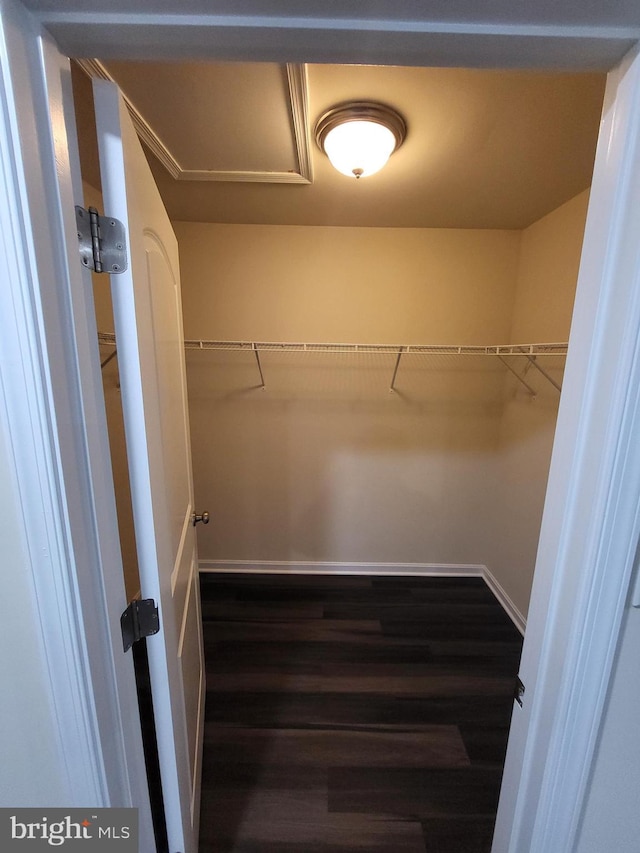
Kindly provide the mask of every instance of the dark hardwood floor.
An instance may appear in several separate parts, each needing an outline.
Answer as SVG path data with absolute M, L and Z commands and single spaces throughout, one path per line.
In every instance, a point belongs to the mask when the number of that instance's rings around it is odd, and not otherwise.
M 483 853 L 490 850 L 522 639 L 482 579 L 285 576 L 205 574 L 201 579 L 207 682 L 200 853 Z

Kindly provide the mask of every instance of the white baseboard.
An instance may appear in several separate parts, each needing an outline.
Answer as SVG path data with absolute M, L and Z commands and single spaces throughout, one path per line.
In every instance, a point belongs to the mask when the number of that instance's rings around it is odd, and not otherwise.
M 507 615 L 523 636 L 527 622 L 525 618 L 487 567 L 480 564 L 432 563 L 340 563 L 276 560 L 200 560 L 199 567 L 201 573 L 214 572 L 226 572 L 230 574 L 315 575 L 357 575 L 454 578 L 481 577 L 495 596 Z
M 525 618 L 487 567 L 480 564 L 441 564 L 344 562 L 282 561 L 204 560 L 199 561 L 199 573 L 256 573 L 303 575 L 324 575 L 328 574 L 345 575 L 380 576 L 468 577 L 482 577 L 487 585 L 521 634 L 524 635 L 526 624 Z
M 485 581 L 506 613 L 520 633 L 524 636 L 526 625 L 526 618 L 519 610 L 501 585 L 489 569 L 485 566 L 483 569 L 483 576 Z
M 346 562 L 280 561 L 199 560 L 199 569 L 201 573 L 214 572 L 239 573 L 302 574 L 319 574 L 387 576 L 427 576 L 456 577 L 483 576 L 485 566 L 479 565 L 396 563 Z

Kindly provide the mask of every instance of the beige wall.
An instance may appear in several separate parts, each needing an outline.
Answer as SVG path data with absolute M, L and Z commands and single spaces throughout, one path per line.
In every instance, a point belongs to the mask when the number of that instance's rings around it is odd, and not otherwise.
M 10 438 L 5 427 L 4 412 L 0 403 L 0 535 L 3 565 L 3 586 L 0 598 L 0 668 L 2 672 L 2 695 L 0 699 L 0 754 L 3 760 L 0 775 L 0 803 L 3 807 L 12 806 L 34 807 L 59 806 L 69 794 L 58 747 L 58 730 L 45 651 L 39 632 L 40 620 L 37 608 L 43 604 L 36 601 L 24 525 L 34 520 L 25 516 L 15 471 Z
M 567 341 L 569 333 L 589 195 L 588 190 L 581 193 L 523 231 L 510 341 Z
M 531 368 L 526 377 L 538 393 L 535 401 L 503 370 L 481 358 L 403 357 L 394 395 L 388 389 L 396 357 L 387 355 L 311 355 L 262 353 L 266 389 L 260 390 L 255 359 L 250 353 L 217 353 L 187 352 L 196 507 L 211 511 L 213 523 L 198 530 L 201 559 L 299 561 L 486 564 L 523 615 L 527 610 L 559 394 Z M 180 246 L 186 338 L 218 339 L 470 344 L 567 340 L 588 194 L 582 194 L 522 232 L 253 226 L 174 223 Z M 126 464 L 115 360 L 103 371 L 128 585 L 135 592 L 135 545 L 128 506 Z M 111 330 L 110 299 L 102 281 L 96 291 L 100 329 Z M 546 365 L 560 379 L 558 361 Z
M 538 394 L 534 401 L 514 379 L 508 378 L 499 436 L 499 446 L 496 463 L 496 511 L 491 542 L 487 545 L 485 562 L 522 614 L 526 616 L 533 575 L 543 505 L 560 394 L 532 367 L 525 377 Z M 589 192 L 584 192 L 523 231 L 515 294 L 510 342 L 559 342 L 568 340 Z M 557 380 L 561 380 L 561 360 L 540 358 L 540 362 Z
M 191 338 L 367 342 L 372 343 L 452 343 L 482 344 L 497 337 L 502 341 L 510 330 L 513 301 L 513 284 L 519 237 L 514 231 L 227 225 L 174 222 L 180 246 L 185 334 Z
M 640 812 L 637 807 L 637 797 L 640 786 L 640 762 L 635 760 L 637 743 L 640 736 L 640 716 L 637 711 L 640 700 L 640 682 L 637 676 L 638 649 L 640 645 L 640 611 L 628 602 L 624 614 L 617 653 L 604 711 L 604 716 L 597 746 L 575 851 L 579 853 L 600 853 L 604 850 L 621 851 L 637 850 L 640 831 Z
M 261 391 L 252 354 L 189 352 L 187 357 L 196 505 L 212 512 L 212 524 L 198 531 L 201 559 L 363 562 L 478 563 L 488 521 L 487 483 L 495 465 L 504 371 L 491 369 L 486 359 L 404 358 L 397 378 L 398 394 L 388 393 L 395 356 L 262 355 L 267 389 Z M 217 339 L 477 344 L 505 342 L 510 335 L 520 239 L 519 232 L 246 226 L 174 223 L 180 246 L 186 338 Z

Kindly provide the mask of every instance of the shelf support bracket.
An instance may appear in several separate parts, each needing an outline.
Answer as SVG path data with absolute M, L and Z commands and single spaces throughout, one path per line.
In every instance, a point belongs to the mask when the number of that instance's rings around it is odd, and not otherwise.
M 395 383 L 402 355 L 406 348 L 402 348 L 398 351 L 396 360 L 392 378 L 389 391 L 394 393 L 395 389 Z
M 518 380 L 521 384 L 525 386 L 533 399 L 537 398 L 536 397 L 536 393 L 532 387 L 528 384 L 506 360 L 502 355 L 498 354 L 497 353 L 497 357 Z
M 559 391 L 561 394 L 562 387 L 548 372 L 537 363 L 536 357 L 528 354 L 526 354 L 526 357 L 531 364 Z
M 253 348 L 256 360 L 257 367 L 259 372 L 261 384 L 260 386 L 263 390 L 265 387 L 265 382 L 261 365 L 258 348 L 257 348 L 254 343 Z
M 105 358 L 101 363 L 101 369 L 105 369 L 103 368 L 113 359 L 117 356 L 117 349 L 113 349 L 115 350 Z

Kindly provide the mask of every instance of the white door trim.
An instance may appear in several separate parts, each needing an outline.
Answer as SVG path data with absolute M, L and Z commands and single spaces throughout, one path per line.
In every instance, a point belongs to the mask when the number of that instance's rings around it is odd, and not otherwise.
M 607 71 L 619 63 L 640 36 L 640 29 L 632 14 L 614 14 L 618 25 L 562 0 L 561 21 L 550 21 L 549 8 L 535 3 L 515 4 L 502 0 L 489 4 L 458 3 L 451 13 L 447 4 L 405 2 L 343 3 L 341 11 L 332 16 L 323 0 L 307 0 L 304 4 L 275 0 L 262 0 L 259 13 L 245 8 L 257 5 L 236 2 L 220 12 L 221 3 L 204 4 L 198 0 L 176 0 L 172 13 L 160 14 L 145 0 L 129 0 L 125 12 L 98 8 L 84 0 L 28 0 L 36 8 L 41 5 L 40 18 L 68 56 L 120 59 L 204 59 L 276 62 L 380 64 L 441 67 L 532 68 L 578 71 Z
M 640 379 L 635 362 L 635 337 L 640 327 L 637 299 L 640 266 L 636 248 L 638 198 L 632 205 L 632 187 L 639 185 L 637 60 L 607 108 L 599 150 L 567 372 L 555 446 L 523 666 L 527 687 L 524 710 L 515 714 L 506 772 L 516 782 L 514 758 L 520 749 L 523 759 L 511 802 L 503 796 L 499 817 L 502 834 L 496 837 L 495 853 L 570 850 L 549 839 L 553 829 L 571 844 L 591 755 L 578 753 L 580 744 L 592 745 L 599 723 L 619 626 L 619 615 L 629 579 L 628 555 L 638 539 L 631 508 L 637 504 L 637 487 L 625 476 L 624 459 L 631 472 L 637 461 L 630 440 Z M 37 205 L 27 192 L 44 203 L 49 219 L 38 238 L 39 252 L 52 257 L 57 274 L 66 266 L 57 247 L 72 244 L 75 231 L 66 211 L 51 202 L 51 192 L 69 193 L 67 184 L 58 185 L 50 150 L 41 164 L 28 162 L 30 143 L 24 132 L 11 138 L 13 179 L 5 190 L 7 203 L 26 211 L 15 239 L 16 267 L 23 262 L 32 276 L 23 282 L 25 306 L 38 330 L 35 338 L 27 327 L 19 332 L 20 360 L 36 374 L 31 381 L 45 411 L 32 422 L 55 476 L 48 507 L 60 515 L 71 496 L 63 494 L 70 478 L 92 475 L 89 458 L 56 455 L 63 428 L 53 418 L 60 388 L 67 389 L 77 413 L 78 354 L 63 352 L 72 363 L 52 364 L 49 348 L 63 318 L 45 313 L 41 318 L 31 301 L 56 288 L 56 277 L 34 262 L 32 221 L 38 221 Z M 114 677 L 94 691 L 93 667 L 100 667 L 100 650 L 91 649 L 81 621 L 72 609 L 56 616 L 58 631 L 78 638 L 87 656 L 77 662 L 75 677 L 84 709 L 61 706 L 61 727 L 69 719 L 95 733 L 83 741 L 92 747 L 97 777 L 105 779 L 105 742 L 100 739 L 96 701 L 102 701 L 105 692 L 118 701 Z M 60 559 L 60 581 L 72 605 L 82 602 L 79 565 Z M 293 28 L 280 30 L 272 17 L 269 32 L 290 60 L 300 52 L 299 32 Z M 131 44 L 132 17 L 112 15 L 107 25 L 110 44 Z M 23 381 L 2 375 L 17 419 Z M 36 477 L 24 480 L 25 509 L 41 498 L 42 484 Z M 73 513 L 53 527 L 58 538 L 80 536 Z M 226 43 L 226 59 L 251 53 L 251 37 Z M 389 32 L 382 27 L 375 35 L 386 61 L 392 61 L 394 49 Z M 29 90 L 35 116 L 43 120 L 37 79 Z M 306 21 L 308 41 L 327 22 Z M 39 191 L 28 170 L 45 171 L 45 180 Z M 85 537 L 95 542 L 97 521 L 94 513 Z M 482 34 L 484 48 L 490 52 L 492 30 L 490 24 Z M 17 0 L 1 0 L 3 9 L 18 14 Z M 63 317 L 70 318 L 64 295 L 56 294 Z M 149 34 L 145 47 L 152 56 L 154 32 L 159 37 L 161 26 Z M 88 758 L 77 757 L 87 777 L 93 772 Z M 94 630 L 105 629 L 107 619 L 98 611 Z M 51 668 L 52 680 L 64 677 L 55 662 Z M 18 59 L 10 57 L 8 71 L 18 71 Z M 50 387 L 42 384 L 49 370 L 55 375 Z M 411 22 L 404 24 L 403 45 L 411 32 Z M 45 583 L 34 564 L 35 586 Z M 90 15 L 74 27 L 92 27 Z M 87 335 L 76 315 L 76 334 Z M 230 32 L 210 27 L 219 39 Z M 555 39 L 571 38 L 568 31 L 554 34 Z M 611 100 L 616 81 L 612 75 L 608 96 Z M 607 558 L 607 586 L 601 585 Z M 561 743 L 573 731 L 567 751 Z M 568 667 L 576 661 L 580 669 L 574 674 Z M 98 578 L 92 575 L 88 582 L 97 588 Z M 587 626 L 595 626 L 594 634 L 585 636 Z M 495 28 L 502 40 L 511 37 Z M 475 36 L 467 34 L 467 46 Z
M 1 361 L 8 429 L 18 480 L 39 616 L 39 633 L 50 676 L 52 701 L 59 726 L 59 746 L 71 801 L 79 805 L 84 797 L 102 806 L 107 798 L 106 774 L 101 754 L 91 685 L 87 678 L 87 651 L 83 626 L 76 616 L 77 594 L 66 499 L 57 424 L 51 402 L 57 378 L 51 372 L 61 372 L 60 396 L 69 390 L 62 363 L 51 364 L 45 333 L 55 333 L 56 318 L 50 317 L 41 292 L 54 287 L 55 268 L 45 269 L 52 262 L 52 242 L 45 236 L 42 244 L 34 233 L 45 214 L 45 203 L 41 213 L 32 215 L 46 188 L 38 192 L 39 168 L 34 167 L 41 150 L 49 141 L 47 132 L 34 116 L 25 115 L 24 106 L 32 94 L 27 60 L 34 60 L 35 32 L 26 33 L 25 44 L 17 44 L 15 32 L 26 23 L 24 18 L 15 26 L 20 9 L 4 5 L 3 25 L 2 110 L 4 121 L 2 141 L 2 230 L 7 274 L 0 289 Z M 10 75 L 20 82 L 12 88 Z M 25 141 L 30 131 L 33 137 L 31 145 Z
M 6 425 L 19 485 L 21 508 L 39 620 L 33 627 L 39 638 L 57 724 L 60 764 L 67 781 L 66 806 L 138 806 L 141 831 L 148 850 L 154 845 L 131 655 L 125 657 L 117 631 L 119 608 L 125 609 L 125 598 L 96 335 L 91 279 L 78 262 L 74 206 L 80 184 L 68 62 L 32 17 L 14 0 L 2 0 L 0 26 L 0 220 L 5 263 L 0 299 L 0 376 L 6 411 Z
M 640 60 L 636 49 L 609 78 L 594 173 L 563 392 L 558 420 L 520 675 L 526 687 L 524 708 L 515 705 L 493 853 L 532 851 L 543 853 L 573 850 L 611 672 L 639 534 L 640 478 L 640 361 L 640 242 Z

